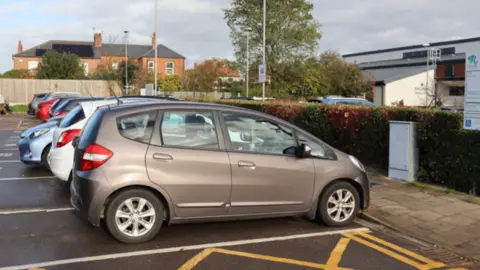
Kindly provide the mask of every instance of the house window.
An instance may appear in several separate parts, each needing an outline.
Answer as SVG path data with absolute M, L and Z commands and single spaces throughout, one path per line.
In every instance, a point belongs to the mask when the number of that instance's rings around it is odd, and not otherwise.
M 147 62 L 148 72 L 152 72 L 152 74 L 155 70 L 155 66 L 154 61 L 149 61 Z
M 464 96 L 464 91 L 465 91 L 464 87 L 450 87 L 449 90 L 449 95 L 452 96 Z
M 119 63 L 117 62 L 113 62 L 112 65 L 112 69 L 117 70 L 118 70 L 119 66 Z
M 86 77 L 88 74 L 88 63 L 86 62 L 82 62 L 80 63 L 84 70 L 84 73 Z
M 174 63 L 172 62 L 167 62 L 166 65 L 166 74 L 169 75 L 173 75 L 174 73 Z
M 29 61 L 28 64 L 28 68 L 29 70 L 33 70 L 38 68 L 38 61 Z

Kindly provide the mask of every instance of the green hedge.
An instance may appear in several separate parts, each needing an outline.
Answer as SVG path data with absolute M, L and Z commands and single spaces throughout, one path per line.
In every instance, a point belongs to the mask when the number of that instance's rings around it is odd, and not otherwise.
M 235 101 L 229 100 L 196 100 L 203 102 L 212 102 L 243 107 L 268 113 L 298 125 L 333 146 L 357 157 L 366 165 L 387 168 L 388 164 L 389 138 L 389 120 L 412 121 L 419 123 L 418 137 L 420 162 L 419 177 L 420 181 L 431 183 L 465 192 L 480 192 L 476 187 L 480 185 L 480 132 L 463 130 L 462 125 L 463 117 L 459 113 L 425 109 L 411 108 L 393 108 L 389 107 L 375 108 L 369 108 L 346 106 L 315 105 L 295 103 L 291 104 L 268 102 Z

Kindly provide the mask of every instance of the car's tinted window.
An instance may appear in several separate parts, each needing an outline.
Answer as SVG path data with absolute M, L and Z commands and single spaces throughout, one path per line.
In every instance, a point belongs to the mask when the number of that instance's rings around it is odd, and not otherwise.
M 287 127 L 257 116 L 229 113 L 225 113 L 224 116 L 233 150 L 243 152 L 251 152 L 271 154 L 285 154 L 290 155 L 294 154 L 294 148 L 297 146 L 291 129 Z
M 77 106 L 77 107 L 68 113 L 65 117 L 61 122 L 60 124 L 60 128 L 65 128 L 69 127 L 74 124 L 84 119 L 85 119 L 85 115 L 81 106 Z
M 136 141 L 144 143 L 149 143 L 155 123 L 156 117 L 156 111 L 151 112 L 144 112 L 130 115 L 122 116 L 117 118 L 117 127 L 121 135 L 126 138 Z
M 214 120 L 212 112 L 198 111 L 165 111 L 163 115 L 161 126 L 161 135 L 163 146 L 183 147 L 205 149 L 218 149 L 219 145 L 216 132 Z
M 103 113 L 101 110 L 97 109 L 96 111 L 90 118 L 83 129 L 80 135 L 80 139 L 78 145 L 79 149 L 84 149 L 90 144 L 95 143 L 95 141 L 99 131 L 100 125 L 103 119 Z M 80 107 L 79 105 L 77 108 Z

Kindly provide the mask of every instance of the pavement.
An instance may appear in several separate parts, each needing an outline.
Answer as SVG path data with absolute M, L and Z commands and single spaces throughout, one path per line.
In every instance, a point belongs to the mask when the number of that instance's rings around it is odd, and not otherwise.
M 371 189 L 371 206 L 366 215 L 375 219 L 386 225 L 391 226 L 407 234 L 421 239 L 475 260 L 480 260 L 480 198 L 426 185 L 408 184 L 399 181 L 376 177 L 373 177 L 375 182 L 382 184 Z
M 431 245 L 381 226 L 360 220 L 348 227 L 332 229 L 300 218 L 291 218 L 230 222 L 177 225 L 162 228 L 159 235 L 150 242 L 136 245 L 128 245 L 120 243 L 107 234 L 103 228 L 95 228 L 80 219 L 69 204 L 67 186 L 55 178 L 44 168 L 24 165 L 20 162 L 16 143 L 21 130 L 36 123 L 30 116 L 10 115 L 0 118 L 0 238 L 0 270 L 29 269 L 178 269 L 184 270 L 195 269 L 373 269 L 399 270 L 422 269 L 476 269 L 473 264 Z

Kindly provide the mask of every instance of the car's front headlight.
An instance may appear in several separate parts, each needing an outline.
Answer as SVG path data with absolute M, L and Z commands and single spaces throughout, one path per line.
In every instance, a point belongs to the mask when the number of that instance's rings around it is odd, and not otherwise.
M 349 155 L 349 157 L 353 164 L 355 164 L 361 171 L 366 172 L 365 168 L 364 167 L 360 161 L 356 158 L 353 156 Z
M 37 138 L 49 132 L 51 130 L 47 128 L 33 132 L 30 136 L 31 139 Z

